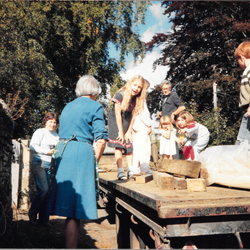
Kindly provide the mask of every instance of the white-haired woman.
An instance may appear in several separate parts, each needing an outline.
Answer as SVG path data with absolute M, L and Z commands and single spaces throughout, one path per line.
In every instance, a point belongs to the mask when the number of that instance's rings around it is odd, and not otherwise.
M 95 184 L 95 159 L 92 146 L 94 140 L 96 143 L 96 159 L 99 161 L 105 148 L 108 134 L 105 128 L 105 122 L 103 116 L 103 109 L 102 105 L 95 101 L 95 100 L 101 89 L 97 80 L 93 76 L 85 75 L 78 80 L 75 92 L 78 98 L 66 105 L 61 114 L 60 121 L 59 132 L 60 140 L 55 150 L 57 150 L 56 163 L 57 169 L 53 183 L 50 200 L 50 215 L 57 215 L 67 217 L 65 225 L 65 248 L 77 248 L 80 225 L 80 219 L 97 219 L 97 208 Z

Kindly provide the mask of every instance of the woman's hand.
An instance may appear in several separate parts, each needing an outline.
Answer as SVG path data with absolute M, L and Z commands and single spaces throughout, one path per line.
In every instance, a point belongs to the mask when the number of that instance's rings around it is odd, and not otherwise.
M 133 141 L 132 133 L 129 131 L 125 133 L 125 139 L 128 144 L 128 141 L 129 139 L 131 144 Z
M 47 155 L 48 153 L 48 155 L 52 155 L 54 150 L 55 149 L 50 149 L 52 150 L 48 151 Z
M 122 142 L 120 143 L 124 143 L 124 136 L 122 132 L 118 131 L 118 135 L 116 139 L 117 140 Z

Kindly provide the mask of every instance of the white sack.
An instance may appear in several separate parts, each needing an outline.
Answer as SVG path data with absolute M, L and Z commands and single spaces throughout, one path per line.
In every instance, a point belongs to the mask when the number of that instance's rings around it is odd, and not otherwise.
M 248 150 L 249 145 L 247 139 L 240 145 L 232 145 L 216 146 L 208 148 L 204 151 L 200 153 L 198 161 L 202 163 L 203 167 L 207 168 L 209 176 L 208 181 L 209 185 L 214 183 L 224 185 L 231 187 L 236 187 L 250 189 L 250 154 Z

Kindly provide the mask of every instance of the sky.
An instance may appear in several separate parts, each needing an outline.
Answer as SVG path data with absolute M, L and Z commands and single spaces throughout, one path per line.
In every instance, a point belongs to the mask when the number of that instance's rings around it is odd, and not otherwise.
M 163 79 L 165 79 L 166 74 L 168 70 L 166 66 L 158 66 L 154 72 L 153 69 L 153 62 L 160 57 L 161 47 L 157 47 L 152 50 L 152 52 L 147 52 L 147 53 L 142 63 L 138 63 L 134 64 L 133 57 L 131 56 L 127 57 L 126 62 L 125 71 L 121 72 L 120 74 L 122 78 L 127 81 L 134 75 L 142 75 L 145 79 L 149 81 L 150 85 L 150 90 L 154 86 L 160 84 Z M 146 14 L 145 25 L 141 25 L 139 33 L 141 38 L 141 41 L 145 42 L 149 42 L 155 34 L 160 33 L 165 33 L 171 29 L 171 23 L 169 22 L 169 18 L 163 15 L 164 8 L 161 7 L 161 1 L 151 1 L 152 5 L 149 6 Z

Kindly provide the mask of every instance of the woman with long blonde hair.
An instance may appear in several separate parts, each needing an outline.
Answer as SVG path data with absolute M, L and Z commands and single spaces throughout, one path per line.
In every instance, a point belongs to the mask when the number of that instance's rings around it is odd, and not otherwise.
M 132 129 L 135 115 L 140 114 L 144 109 L 144 104 L 146 96 L 145 79 L 139 75 L 135 75 L 121 88 L 117 91 L 112 99 L 113 106 L 109 114 L 108 121 L 108 125 L 109 139 L 108 146 L 115 149 L 115 156 L 116 162 L 118 169 L 118 180 L 125 180 L 132 177 L 133 173 L 133 162 Z M 123 152 L 126 156 L 127 164 L 127 178 L 124 172 L 122 165 L 122 156 Z

